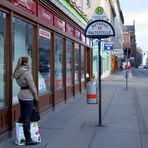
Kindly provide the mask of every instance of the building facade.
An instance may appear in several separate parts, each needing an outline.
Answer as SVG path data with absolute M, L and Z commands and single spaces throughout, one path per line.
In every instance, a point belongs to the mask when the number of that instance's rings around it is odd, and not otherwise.
M 106 40 L 102 40 L 102 54 L 102 76 L 104 77 L 109 75 L 112 71 L 119 70 L 121 64 L 124 59 L 123 45 L 124 41 L 123 33 L 124 23 L 124 19 L 121 7 L 120 6 L 120 1 L 118 0 L 76 0 L 71 0 L 77 7 L 77 8 L 81 10 L 83 14 L 85 14 L 88 20 L 91 21 L 91 20 L 96 8 L 100 6 L 104 9 L 104 12 L 106 16 L 107 20 L 107 21 L 111 23 L 115 30 L 115 37 L 111 38 L 109 38 Z M 98 49 L 97 44 L 95 39 L 93 42 L 93 61 L 93 72 L 94 72 L 96 76 L 98 72 L 98 61 L 97 57 L 98 53 Z M 104 44 L 107 42 L 113 42 L 114 47 L 114 51 L 104 51 Z M 99 17 L 102 18 L 104 17 Z
M 114 65 L 113 63 L 114 67 L 112 70 L 114 71 L 119 70 L 121 65 L 122 65 L 122 62 L 124 59 L 123 45 L 124 41 L 123 33 L 124 23 L 124 19 L 121 7 L 120 6 L 120 1 L 118 0 L 112 0 L 113 5 L 114 5 L 116 15 L 115 17 L 115 21 L 114 19 L 115 23 L 114 22 L 115 26 L 115 30 L 114 45 L 114 61 L 113 59 Z
M 138 47 L 136 47 L 136 62 L 137 68 L 140 68 L 142 65 L 143 59 L 142 61 L 143 56 L 143 53 L 142 48 Z
M 87 16 L 90 21 L 96 8 L 101 6 L 104 10 L 103 18 L 105 18 L 105 20 L 112 24 L 113 28 L 115 25 L 115 18 L 116 14 L 115 11 L 114 6 L 111 0 L 98 0 L 100 1 L 95 0 L 91 3 L 90 7 L 87 8 Z M 113 43 L 114 45 L 114 38 L 112 37 L 107 39 L 102 39 L 101 48 L 102 65 L 102 78 L 106 77 L 107 76 L 112 72 L 112 68 L 114 67 L 114 64 L 112 56 L 113 56 L 113 51 L 106 51 L 104 48 L 105 44 L 108 43 Z M 98 49 L 97 40 L 94 40 L 93 43 L 93 72 L 97 77 L 98 73 Z M 102 18 L 101 14 L 100 17 L 101 18 Z
M 64 4 L 59 1 L 51 0 L 50 1 L 44 0 L 0 0 L 0 69 L 1 67 L 0 76 L 0 125 L 0 135 L 12 129 L 19 116 L 19 106 L 17 94 L 20 89 L 13 78 L 13 74 L 17 61 L 20 56 L 29 56 L 31 71 L 37 87 L 39 98 L 39 107 L 41 112 L 51 107 L 55 107 L 56 104 L 62 101 L 66 102 L 68 98 L 77 94 L 85 90 L 86 74 L 90 76 L 92 75 L 92 44 L 89 38 L 84 38 L 84 29 L 88 21 L 66 1 L 62 1 Z
M 131 65 L 137 67 L 137 61 L 136 61 L 137 59 L 136 54 L 137 56 L 136 43 L 135 26 L 135 22 L 133 20 L 133 25 L 125 25 L 123 34 L 124 36 L 124 45 L 123 43 L 125 49 L 126 48 L 130 48 L 131 53 L 130 54 L 131 59 L 132 57 L 131 64 Z

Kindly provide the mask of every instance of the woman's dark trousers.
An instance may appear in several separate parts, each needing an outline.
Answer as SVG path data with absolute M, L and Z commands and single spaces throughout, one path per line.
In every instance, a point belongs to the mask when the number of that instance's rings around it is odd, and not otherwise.
M 33 108 L 34 107 L 33 100 L 19 100 L 20 104 L 20 115 L 19 122 L 22 123 L 23 123 L 24 136 L 25 136 L 26 141 L 26 145 L 33 145 L 38 143 L 36 142 L 35 142 L 31 139 L 30 126 L 30 121 Z

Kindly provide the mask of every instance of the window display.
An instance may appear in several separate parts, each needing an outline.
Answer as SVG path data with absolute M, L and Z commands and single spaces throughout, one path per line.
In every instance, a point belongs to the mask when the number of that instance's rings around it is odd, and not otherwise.
M 6 27 L 5 29 L 6 25 L 6 14 L 1 12 L 0 13 L 0 108 L 4 107 L 6 104 L 5 88 L 5 85 L 6 81 L 4 75 L 5 77 L 5 73 L 6 69 L 5 71 L 6 65 L 5 67 L 5 62 L 3 61 L 5 61 L 4 57 L 5 59 L 4 50 L 5 52 L 4 48 L 4 44 L 6 32 L 5 33 Z
M 85 59 L 84 52 L 85 48 L 84 50 L 84 46 L 82 46 L 81 49 L 81 81 L 84 81 L 85 80 L 84 73 L 84 64 L 85 60 L 83 59 Z
M 51 84 L 51 64 L 50 60 L 51 44 L 51 33 L 45 30 L 41 29 L 39 29 L 39 73 L 38 75 L 39 79 L 38 83 L 39 83 L 38 87 L 39 91 L 39 94 L 43 94 L 44 92 L 44 94 L 49 92 L 51 88 L 50 86 Z
M 13 17 L 13 54 L 12 52 L 13 71 L 13 73 L 16 66 L 18 59 L 21 56 L 28 56 L 29 58 L 30 64 L 29 62 L 30 66 L 30 71 L 32 68 L 32 51 L 33 35 L 33 26 L 21 20 L 16 18 L 17 17 Z M 18 103 L 18 99 L 17 97 L 19 89 L 20 89 L 18 85 L 17 84 L 15 79 L 13 79 L 13 104 Z
M 72 85 L 72 56 L 73 46 L 73 42 L 69 40 L 67 40 L 66 47 L 66 82 L 67 86 L 70 85 Z
M 80 68 L 79 63 L 79 46 L 80 48 L 79 44 L 75 43 L 75 47 L 74 52 L 75 53 L 74 57 L 75 57 L 74 63 L 75 67 L 75 83 L 79 83 L 79 66 Z
M 64 45 L 63 39 L 62 37 L 56 36 L 55 45 L 56 43 L 55 50 L 55 89 L 57 90 L 62 88 L 63 86 L 63 43 Z

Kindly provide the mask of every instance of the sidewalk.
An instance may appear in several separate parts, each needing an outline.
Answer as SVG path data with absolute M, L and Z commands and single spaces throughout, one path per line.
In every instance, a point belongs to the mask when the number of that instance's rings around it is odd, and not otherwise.
M 56 106 L 55 111 L 52 111 L 52 109 L 47 110 L 46 112 L 42 113 L 41 121 L 39 123 L 42 142 L 41 144 L 34 146 L 28 146 L 26 147 L 47 148 L 148 148 L 148 139 L 147 128 L 146 124 L 148 121 L 148 117 L 144 120 L 144 116 L 146 117 L 145 110 L 141 109 L 141 103 L 145 105 L 148 109 L 148 103 L 146 104 L 147 100 L 139 100 L 140 96 L 145 97 L 144 95 L 140 94 L 139 90 L 142 86 L 135 88 L 135 82 L 130 82 L 129 87 L 127 91 L 125 89 L 124 76 L 122 72 L 120 72 L 110 76 L 102 81 L 102 127 L 98 127 L 98 104 L 87 104 L 86 101 L 85 93 L 79 94 L 74 97 L 69 99 L 66 104 L 62 103 Z M 12 148 L 21 147 L 14 144 L 15 137 L 3 141 L 5 142 L 0 143 L 0 148 Z

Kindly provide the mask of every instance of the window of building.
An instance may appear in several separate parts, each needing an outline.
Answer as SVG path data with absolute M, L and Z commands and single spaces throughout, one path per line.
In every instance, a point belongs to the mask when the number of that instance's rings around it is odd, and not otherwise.
M 85 51 L 84 53 L 85 49 L 83 45 L 81 48 L 81 81 L 84 81 L 85 80 L 84 73 L 84 67 L 85 57 L 84 55 Z
M 74 67 L 75 73 L 75 83 L 79 83 L 79 46 L 80 48 L 79 44 L 75 43 L 74 56 L 75 58 L 74 62 L 74 66 L 75 68 Z
M 67 40 L 66 49 L 66 82 L 67 86 L 72 85 L 72 56 L 73 46 L 73 42 L 71 40 Z
M 90 8 L 92 1 L 93 0 L 87 0 L 87 6 L 89 6 Z
M 51 54 L 51 33 L 45 30 L 40 28 L 39 31 L 39 68 L 38 79 L 39 77 L 38 83 L 39 95 L 42 94 L 48 93 L 51 89 L 51 62 L 50 58 Z
M 13 49 L 12 53 L 13 71 L 13 73 L 16 66 L 17 62 L 19 58 L 19 57 L 23 56 L 27 56 L 29 57 L 29 61 L 30 69 L 31 71 L 32 65 L 32 52 L 33 36 L 33 27 L 32 25 L 25 22 L 15 17 L 13 17 Z M 17 97 L 19 89 L 20 89 L 18 85 L 17 84 L 15 79 L 13 79 L 13 104 L 18 103 L 18 97 Z
M 5 53 L 4 47 L 5 43 L 3 42 L 5 42 L 6 30 L 6 14 L 2 12 L 0 12 L 0 108 L 4 107 L 6 104 L 5 88 L 5 82 L 6 84 L 5 75 L 6 70 L 5 67 L 6 69 L 5 62 L 5 55 L 4 51 Z
M 63 49 L 64 41 L 62 37 L 58 36 L 56 36 L 55 43 L 55 89 L 57 90 L 62 88 L 63 86 Z

